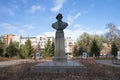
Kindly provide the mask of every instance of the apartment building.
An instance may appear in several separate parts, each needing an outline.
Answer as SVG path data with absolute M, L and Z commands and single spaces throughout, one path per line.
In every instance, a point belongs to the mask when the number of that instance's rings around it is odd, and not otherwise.
M 44 49 L 45 45 L 49 39 L 51 42 L 54 42 L 54 37 L 50 36 L 43 35 L 39 35 L 36 37 L 37 43 L 38 44 L 39 44 L 41 49 Z
M 71 38 L 72 37 L 66 37 L 65 40 L 65 52 L 68 53 L 72 53 L 73 52 L 73 48 L 75 43 L 74 42 Z
M 11 35 L 7 34 L 8 35 L 4 35 L 4 42 L 8 45 L 10 41 L 17 42 L 19 42 L 19 48 L 21 45 L 25 45 L 25 42 L 29 39 L 31 42 L 31 44 L 34 48 L 38 46 L 39 43 L 41 49 L 44 49 L 45 45 L 49 39 L 51 42 L 54 42 L 54 37 L 53 36 L 39 35 L 35 37 L 24 37 L 15 35 Z M 65 40 L 65 52 L 68 53 L 72 53 L 74 44 L 74 41 L 70 38 L 72 37 L 66 37 Z
M 36 37 L 22 37 L 20 40 L 20 45 L 25 45 L 25 42 L 29 39 L 31 41 L 31 45 L 34 46 L 38 45 L 37 44 Z
M 12 42 L 12 40 L 15 35 L 13 34 L 4 34 L 3 36 L 2 34 L 3 41 L 6 47 L 7 46 L 8 46 L 10 42 L 11 40 Z
M 110 54 L 111 49 L 111 45 L 106 43 L 103 43 L 102 45 L 103 47 L 100 53 L 100 55 L 106 55 Z
M 14 42 L 18 42 L 19 44 L 19 48 L 21 44 L 20 45 L 22 36 L 20 36 L 14 35 L 12 41 Z

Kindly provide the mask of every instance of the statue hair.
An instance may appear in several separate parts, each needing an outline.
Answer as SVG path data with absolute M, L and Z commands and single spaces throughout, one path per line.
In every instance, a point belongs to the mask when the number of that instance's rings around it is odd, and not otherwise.
M 60 15 L 62 19 L 63 17 L 61 13 L 59 13 L 56 17 L 57 20 Z

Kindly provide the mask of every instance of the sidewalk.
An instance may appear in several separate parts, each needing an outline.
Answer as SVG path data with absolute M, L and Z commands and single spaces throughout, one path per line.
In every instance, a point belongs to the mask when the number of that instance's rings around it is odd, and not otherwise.
M 120 65 L 113 64 L 111 60 L 94 60 L 98 63 L 99 63 L 110 66 L 115 67 L 119 67 L 120 69 Z
M 20 60 L 16 60 L 4 61 L 0 62 L 0 68 L 3 67 L 7 67 L 13 65 L 25 63 L 27 63 L 36 62 L 34 60 L 30 59 L 18 59 Z

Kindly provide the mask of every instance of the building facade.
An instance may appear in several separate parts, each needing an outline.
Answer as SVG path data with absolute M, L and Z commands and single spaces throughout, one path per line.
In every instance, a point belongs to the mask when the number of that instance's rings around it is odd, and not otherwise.
M 65 40 L 65 52 L 68 53 L 72 53 L 73 52 L 73 48 L 75 43 L 71 38 L 72 37 L 66 37 Z
M 3 41 L 6 47 L 7 46 L 11 43 L 9 42 L 12 41 L 12 40 L 15 35 L 13 34 L 4 34 L 3 36 L 2 34 Z
M 19 44 L 19 48 L 21 45 L 25 45 L 25 42 L 29 39 L 31 41 L 31 45 L 35 48 L 39 45 L 41 49 L 44 49 L 47 42 L 49 40 L 52 42 L 54 42 L 54 37 L 53 36 L 39 35 L 35 37 L 24 37 L 16 35 L 10 34 L 6 34 L 4 35 L 3 36 L 3 42 L 7 45 L 9 45 L 10 41 L 14 42 L 18 42 Z M 72 53 L 74 44 L 74 41 L 70 38 L 72 37 L 66 37 L 65 40 L 65 52 L 68 53 Z
M 103 43 L 102 45 L 103 47 L 101 51 L 100 50 L 100 55 L 109 55 L 111 50 L 111 45 L 106 43 Z
M 39 44 L 41 49 L 44 49 L 45 45 L 49 39 L 51 42 L 54 42 L 54 37 L 50 36 L 43 35 L 39 35 L 36 37 L 37 43 L 38 44 Z

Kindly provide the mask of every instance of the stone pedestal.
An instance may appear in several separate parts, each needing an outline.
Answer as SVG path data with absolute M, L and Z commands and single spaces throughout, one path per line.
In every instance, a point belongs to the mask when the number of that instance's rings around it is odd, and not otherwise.
M 53 62 L 67 62 L 67 60 L 65 52 L 65 45 L 64 38 L 64 34 L 63 30 L 58 30 L 56 31 L 55 42 L 55 54 L 53 60 L 52 58 Z
M 37 73 L 35 72 L 40 73 L 86 73 L 87 72 L 87 68 L 83 65 L 80 63 L 76 61 L 72 61 L 62 62 L 58 62 L 48 61 L 44 63 L 40 63 L 34 66 L 33 66 L 31 70 L 33 71 L 31 72 L 34 72 Z
M 55 54 L 53 60 L 55 62 L 62 62 L 60 61 L 64 62 L 67 62 L 67 60 L 65 52 L 65 45 L 64 34 L 63 30 L 58 30 L 56 31 L 55 40 Z
M 51 60 L 53 60 L 53 62 L 67 62 L 67 58 L 65 57 L 55 57 Z

